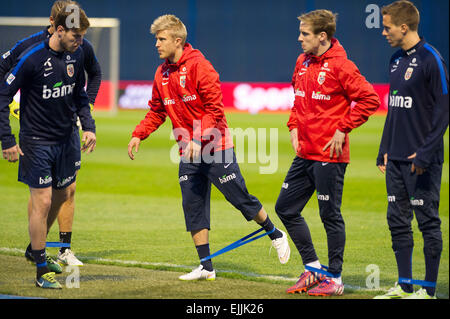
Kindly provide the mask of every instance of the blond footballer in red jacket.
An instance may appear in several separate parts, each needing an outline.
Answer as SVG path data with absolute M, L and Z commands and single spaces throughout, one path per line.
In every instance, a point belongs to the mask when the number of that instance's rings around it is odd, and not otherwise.
M 249 194 L 235 157 L 233 143 L 229 134 L 223 107 L 219 76 L 209 61 L 201 53 L 186 42 L 187 32 L 185 26 L 178 18 L 172 15 L 165 15 L 156 19 L 151 26 L 151 33 L 156 36 L 156 45 L 160 58 L 166 61 L 157 68 L 154 80 L 152 98 L 149 102 L 150 109 L 145 118 L 135 129 L 128 147 L 129 158 L 134 159 L 133 148 L 137 153 L 141 140 L 145 139 L 163 123 L 167 116 L 171 119 L 175 136 L 180 148 L 181 160 L 179 168 L 179 179 L 182 195 L 186 227 L 190 231 L 198 253 L 200 260 L 210 255 L 208 235 L 210 227 L 210 201 L 211 183 L 216 186 L 230 203 L 239 210 L 248 221 L 254 220 L 268 232 L 273 245 L 277 251 L 280 262 L 284 264 L 289 260 L 290 252 L 286 234 L 274 227 L 263 207 L 257 198 Z M 201 265 L 188 274 L 180 276 L 180 280 L 215 280 L 215 272 L 210 259 L 205 261 L 201 261 Z
M 355 128 L 367 121 L 368 117 L 376 111 L 380 104 L 379 98 L 372 87 L 360 73 L 355 64 L 348 59 L 345 51 L 337 39 L 333 38 L 336 28 L 336 15 L 327 10 L 317 10 L 300 16 L 300 32 L 299 41 L 304 52 L 297 60 L 292 82 L 295 93 L 295 100 L 288 123 L 292 145 L 297 155 L 285 179 L 276 204 L 276 211 L 289 233 L 301 256 L 306 269 L 295 285 L 287 290 L 287 293 L 306 292 L 310 295 L 341 295 L 344 289 L 341 276 L 345 239 L 345 226 L 340 210 L 345 170 L 349 160 L 349 133 Z M 327 235 L 329 265 L 326 272 L 314 272 L 322 267 L 316 254 L 307 223 L 301 215 L 303 208 L 314 193 L 316 191 L 321 218 Z

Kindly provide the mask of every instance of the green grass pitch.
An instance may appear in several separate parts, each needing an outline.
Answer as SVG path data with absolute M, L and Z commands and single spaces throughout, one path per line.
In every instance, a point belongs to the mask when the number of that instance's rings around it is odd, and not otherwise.
M 76 208 L 72 239 L 73 249 L 86 265 L 82 268 L 80 289 L 64 289 L 60 293 L 46 292 L 33 287 L 34 270 L 21 256 L 29 241 L 27 215 L 28 187 L 17 181 L 18 163 L 12 164 L 2 159 L 0 165 L 0 264 L 5 271 L 0 275 L 0 294 L 14 294 L 62 298 L 260 298 L 248 292 L 258 290 L 260 284 L 269 286 L 262 298 L 305 298 L 299 295 L 287 295 L 284 291 L 303 270 L 300 257 L 292 243 L 291 260 L 285 266 L 279 263 L 274 250 L 269 253 L 270 240 L 266 237 L 212 259 L 219 279 L 212 285 L 179 282 L 176 278 L 181 272 L 189 270 L 198 265 L 198 257 L 189 233 L 185 229 L 178 178 L 178 164 L 171 161 L 169 155 L 175 141 L 171 138 L 171 124 L 169 120 L 142 144 L 134 162 L 127 157 L 127 145 L 134 127 L 145 115 L 145 111 L 119 111 L 117 115 L 100 112 L 94 114 L 97 125 L 97 147 L 94 153 L 82 156 L 82 167 L 77 178 Z M 386 219 L 387 202 L 384 177 L 374 165 L 384 122 L 384 116 L 373 116 L 367 123 L 350 134 L 351 160 L 345 176 L 342 212 L 346 225 L 347 240 L 344 261 L 343 279 L 346 286 L 345 298 L 371 298 L 381 291 L 367 289 L 366 282 L 371 274 L 369 264 L 379 269 L 380 290 L 393 286 L 397 278 L 396 266 Z M 259 168 L 267 164 L 243 162 L 240 166 L 250 193 L 260 199 L 276 226 L 284 229 L 274 210 L 275 203 L 284 178 L 294 157 L 286 124 L 288 114 L 261 114 L 227 113 L 230 128 L 278 128 L 278 168 L 274 174 L 259 174 Z M 213 186 L 211 198 L 212 229 L 210 236 L 211 253 L 216 251 L 257 229 L 256 223 L 246 221 Z M 440 212 L 444 242 L 437 288 L 438 298 L 448 298 L 449 284 L 449 192 L 448 131 L 445 137 L 445 160 L 442 182 Z M 317 199 L 313 196 L 303 213 L 309 224 L 318 255 L 323 264 L 328 264 L 325 232 L 318 213 Z M 415 279 L 424 279 L 423 240 L 415 220 L 413 224 L 415 244 L 413 260 L 413 271 Z M 121 278 L 127 278 L 125 274 L 141 277 L 125 290 L 118 289 L 112 294 L 110 287 L 112 281 L 119 283 Z M 58 241 L 58 228 L 56 222 L 48 236 L 48 241 Z M 164 293 L 152 294 L 158 285 L 165 285 Z M 100 293 L 92 295 L 92 290 L 82 289 L 94 284 Z M 18 121 L 10 119 L 17 137 Z M 142 271 L 151 272 L 156 280 L 150 280 Z M 48 248 L 50 255 L 56 255 L 56 248 Z M 227 290 L 232 290 L 232 295 L 223 294 Z M 104 275 L 93 275 L 96 270 Z

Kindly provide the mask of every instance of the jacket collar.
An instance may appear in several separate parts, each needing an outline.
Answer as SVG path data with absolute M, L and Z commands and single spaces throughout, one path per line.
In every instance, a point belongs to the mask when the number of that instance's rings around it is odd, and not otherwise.
M 331 46 L 325 53 L 320 56 L 316 56 L 311 54 L 306 55 L 305 59 L 309 59 L 308 58 L 312 61 L 318 61 L 316 62 L 322 61 L 326 59 L 337 57 L 342 57 L 346 58 L 347 56 L 346 52 L 342 45 L 340 43 L 336 38 L 332 38 L 331 41 Z
M 408 56 L 413 54 L 414 53 L 423 46 L 426 42 L 424 38 L 420 38 L 420 40 L 416 45 L 411 48 L 407 50 L 403 50 L 403 53 Z
M 164 65 L 165 68 L 178 68 L 183 64 L 190 58 L 199 54 L 200 53 L 201 55 L 200 51 L 193 49 L 193 48 L 190 43 L 185 43 L 183 50 L 182 56 L 180 58 L 176 63 L 172 63 L 167 59 L 165 60 Z

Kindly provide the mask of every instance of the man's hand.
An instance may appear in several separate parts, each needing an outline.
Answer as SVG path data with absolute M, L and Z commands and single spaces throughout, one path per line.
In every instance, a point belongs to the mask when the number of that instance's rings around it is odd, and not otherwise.
M 416 166 L 415 165 L 413 162 L 411 168 L 411 173 L 417 172 L 415 173 L 418 175 L 423 175 L 421 174 L 425 173 L 426 169 Z M 408 159 L 413 159 L 415 158 L 417 154 L 415 153 L 408 157 Z
M 388 159 L 388 155 L 386 152 L 383 157 L 384 159 L 384 164 L 382 165 L 378 165 L 378 167 L 381 172 L 382 173 L 384 174 L 386 170 L 386 167 Z
M 333 158 L 333 154 L 336 153 L 336 157 L 339 158 L 343 153 L 343 146 L 345 142 L 345 138 L 346 134 L 336 129 L 336 131 L 332 139 L 327 143 L 323 149 L 323 151 L 326 151 L 329 147 L 330 149 L 330 159 Z
M 128 155 L 132 161 L 133 160 L 135 159 L 133 152 L 133 148 L 136 153 L 138 152 L 141 140 L 141 139 L 138 138 L 133 136 L 128 145 Z
M 10 162 L 16 162 L 19 158 L 18 154 L 21 154 L 19 155 L 24 156 L 24 154 L 20 148 L 19 145 L 16 144 L 16 145 L 10 148 L 6 149 L 2 151 L 3 154 L 3 158 L 9 161 Z
M 81 147 L 81 151 L 86 152 L 86 154 L 88 154 L 95 150 L 96 144 L 96 137 L 95 133 L 89 131 L 85 131 L 84 133 L 83 131 L 82 141 L 83 145 Z
M 299 129 L 295 128 L 290 131 L 291 144 L 295 152 L 296 154 L 297 152 L 299 147 L 298 136 L 298 130 Z
M 192 140 L 186 145 L 185 153 L 184 151 L 184 157 L 190 162 L 197 162 L 201 155 L 201 144 Z

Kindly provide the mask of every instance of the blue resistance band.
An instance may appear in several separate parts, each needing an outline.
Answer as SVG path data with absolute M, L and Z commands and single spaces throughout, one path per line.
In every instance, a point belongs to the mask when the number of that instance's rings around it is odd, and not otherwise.
M 316 268 L 309 266 L 305 265 L 305 269 L 310 271 L 313 272 L 319 273 L 327 276 L 328 277 L 334 278 L 338 278 L 342 275 L 340 273 L 338 274 L 334 274 L 327 271 L 323 269 Z M 328 267 L 324 265 L 321 265 L 322 268 L 328 269 Z
M 229 251 L 237 248 L 251 242 L 260 238 L 264 236 L 269 235 L 275 231 L 275 226 L 274 229 L 270 231 L 252 238 L 249 238 L 264 230 L 264 228 L 262 228 L 244 237 L 225 247 L 211 255 L 204 258 L 199 261 L 203 262 L 213 258 Z
M 398 282 L 401 283 L 406 284 L 410 284 L 417 285 L 425 287 L 436 287 L 436 282 L 425 281 L 406 278 L 404 278 L 400 277 Z
M 70 243 L 53 242 L 46 242 L 46 247 L 65 247 L 69 248 L 70 247 Z

